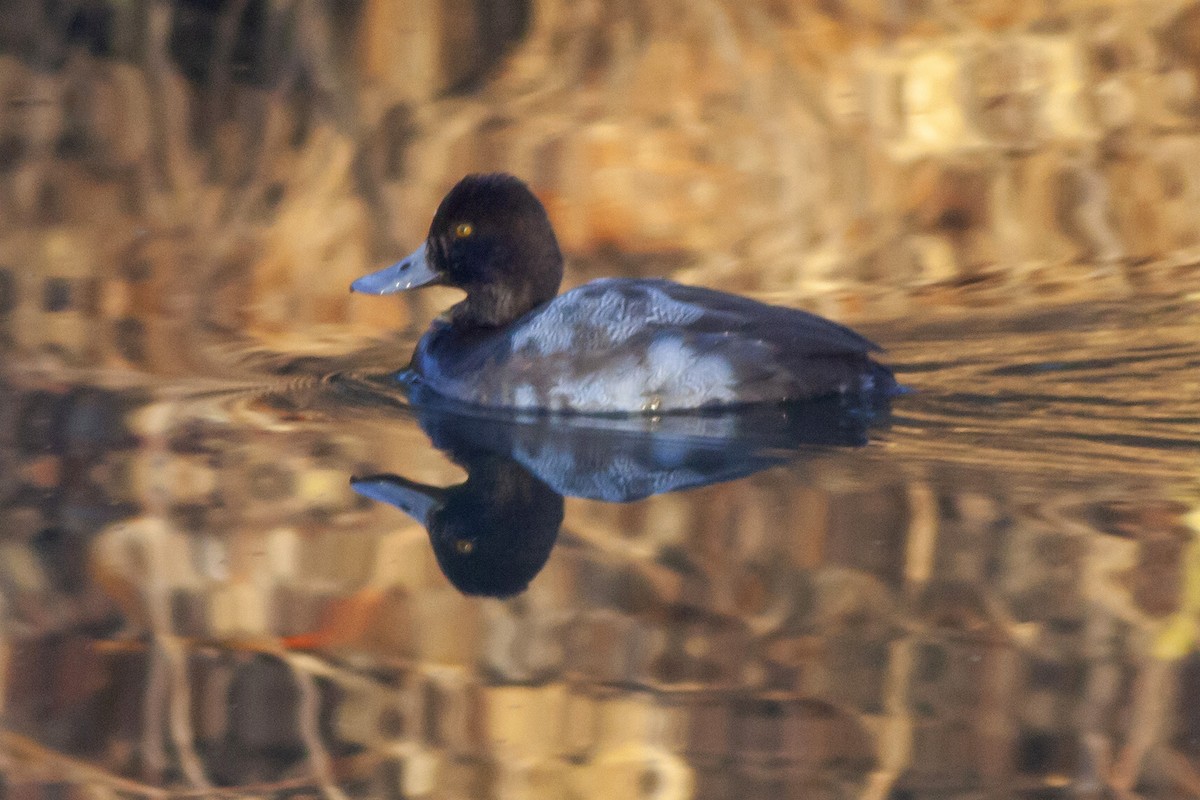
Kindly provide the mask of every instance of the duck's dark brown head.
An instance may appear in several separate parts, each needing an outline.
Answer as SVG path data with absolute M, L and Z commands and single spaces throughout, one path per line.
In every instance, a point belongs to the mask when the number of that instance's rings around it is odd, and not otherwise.
M 550 221 L 542 204 L 523 182 L 508 174 L 467 175 L 445 196 L 435 214 L 425 242 L 402 261 L 353 282 L 351 290 L 373 294 L 388 294 L 427 285 L 442 284 L 462 289 L 468 296 L 451 310 L 452 323 L 466 327 L 494 327 L 506 324 L 556 296 L 562 277 L 562 257 Z

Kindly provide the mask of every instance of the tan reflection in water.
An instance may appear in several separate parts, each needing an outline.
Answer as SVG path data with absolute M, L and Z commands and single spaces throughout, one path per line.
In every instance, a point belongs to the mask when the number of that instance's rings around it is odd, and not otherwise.
M 557 549 L 525 595 L 506 602 L 464 598 L 439 573 L 423 530 L 386 506 L 363 504 L 344 480 L 363 466 L 400 467 L 428 482 L 454 483 L 460 476 L 410 423 L 277 413 L 251 399 L 142 404 L 120 430 L 79 426 L 115 397 L 17 393 L 11 404 L 29 414 L 55 407 L 67 436 L 36 428 L 10 450 L 18 486 L 57 485 L 67 494 L 55 507 L 7 503 L 6 519 L 29 534 L 7 537 L 2 571 L 7 609 L 6 734 L 10 781 L 32 786 L 53 775 L 75 784 L 155 795 L 226 786 L 239 797 L 309 788 L 333 796 L 496 794 L 598 797 L 782 796 L 881 797 L 953 786 L 1010 792 L 1096 785 L 1168 794 L 1193 780 L 1194 609 L 1187 509 L 1136 480 L 1063 482 L 1038 474 L 884 458 L 882 451 L 835 452 L 738 482 L 621 506 L 571 499 Z M 129 510 L 110 523 L 88 522 L 123 497 Z M 56 458 L 58 477 L 39 463 Z

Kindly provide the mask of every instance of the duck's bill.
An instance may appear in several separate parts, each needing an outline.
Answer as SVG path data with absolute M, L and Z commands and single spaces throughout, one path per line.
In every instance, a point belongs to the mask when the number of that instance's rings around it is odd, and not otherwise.
M 378 271 L 359 278 L 352 283 L 350 289 L 354 292 L 377 295 L 386 295 L 441 282 L 441 276 L 431 268 L 427 259 L 427 246 L 423 242 L 413 253 L 397 263 Z
M 444 504 L 446 490 L 408 480 L 399 476 L 386 474 L 351 479 L 350 485 L 355 492 L 370 499 L 393 505 L 415 520 L 428 527 L 430 523 L 432 514 Z

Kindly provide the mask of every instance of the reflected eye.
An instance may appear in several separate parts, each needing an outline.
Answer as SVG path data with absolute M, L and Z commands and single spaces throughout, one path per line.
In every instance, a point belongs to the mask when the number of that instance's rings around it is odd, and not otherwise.
M 474 543 L 467 539 L 460 539 L 455 542 L 455 549 L 458 554 L 463 555 L 467 555 L 473 552 L 474 548 Z
M 466 238 L 472 235 L 474 230 L 472 225 L 469 223 L 461 223 L 456 226 L 455 231 L 454 231 L 456 238 Z

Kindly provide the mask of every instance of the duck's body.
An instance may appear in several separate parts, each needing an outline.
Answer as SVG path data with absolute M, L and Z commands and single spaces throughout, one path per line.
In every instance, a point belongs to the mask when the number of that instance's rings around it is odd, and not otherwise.
M 834 393 L 887 391 L 895 386 L 889 372 L 868 359 L 875 345 L 850 329 L 800 310 L 768 305 L 741 297 L 660 280 L 604 279 L 571 290 L 503 327 L 462 330 L 446 320 L 437 322 L 422 338 L 412 360 L 411 370 L 437 393 L 480 406 L 588 413 L 668 412 L 810 398 Z
M 469 176 L 449 193 L 436 214 L 428 240 L 408 259 L 354 283 L 355 290 L 382 294 L 440 281 L 466 289 L 467 298 L 423 335 L 411 362 L 411 371 L 433 391 L 456 400 L 485 407 L 597 414 L 670 412 L 806 399 L 840 393 L 892 395 L 898 389 L 890 371 L 869 358 L 878 347 L 852 330 L 816 315 L 721 292 L 662 280 L 607 279 L 595 281 L 555 297 L 561 279 L 562 261 L 543 207 L 522 183 L 509 176 Z

